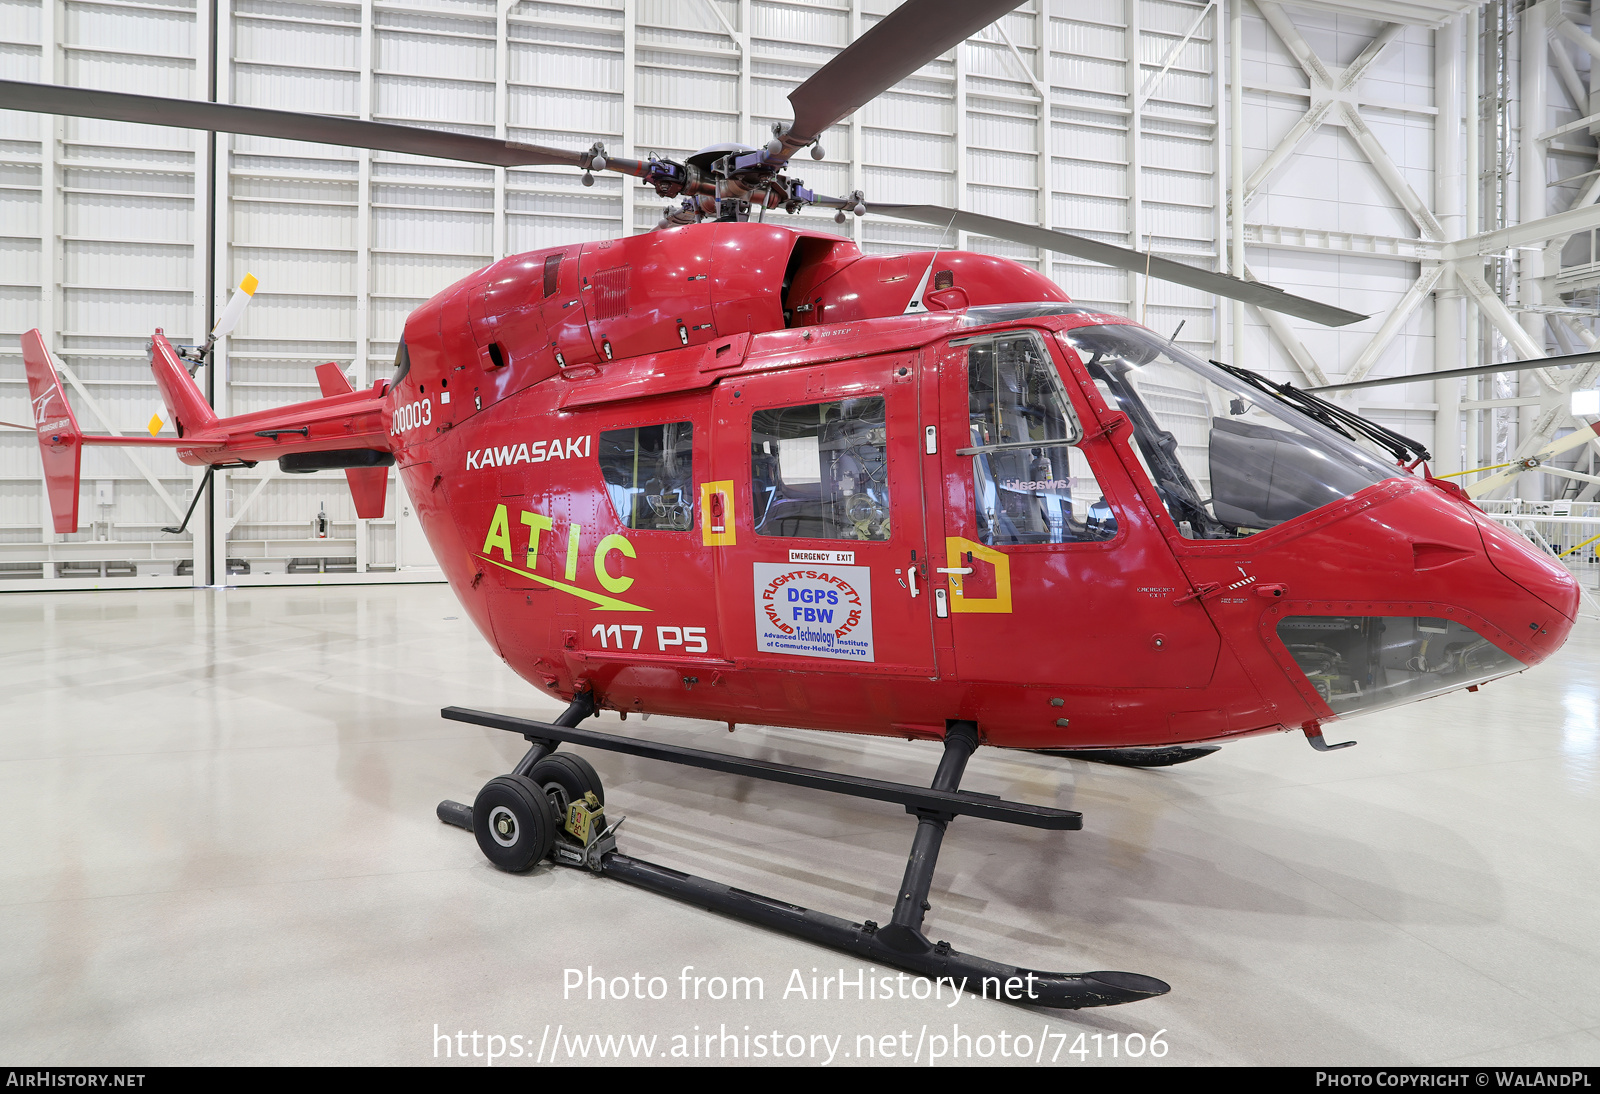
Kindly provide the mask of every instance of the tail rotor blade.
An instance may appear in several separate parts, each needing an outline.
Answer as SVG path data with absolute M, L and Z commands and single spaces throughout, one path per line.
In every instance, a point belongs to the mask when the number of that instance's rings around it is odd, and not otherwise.
M 234 330 L 252 299 L 260 281 L 255 276 L 247 273 L 224 308 L 211 334 L 213 340 L 225 337 Z
M 1252 282 L 1081 236 L 974 213 L 936 206 L 872 203 L 868 210 L 887 216 L 966 231 L 1049 250 L 1149 276 L 1329 326 L 1343 326 L 1367 319 L 1364 315 L 1297 296 L 1259 282 Z

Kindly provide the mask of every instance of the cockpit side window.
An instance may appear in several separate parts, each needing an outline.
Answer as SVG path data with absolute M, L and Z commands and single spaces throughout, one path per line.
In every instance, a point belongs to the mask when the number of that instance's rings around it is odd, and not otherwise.
M 979 539 L 988 545 L 1051 544 L 1112 539 L 1118 524 L 1084 455 L 1076 446 L 1083 432 L 1044 343 L 1036 332 L 1023 331 L 978 338 L 967 344 L 970 447 L 958 451 L 973 458 L 974 500 Z

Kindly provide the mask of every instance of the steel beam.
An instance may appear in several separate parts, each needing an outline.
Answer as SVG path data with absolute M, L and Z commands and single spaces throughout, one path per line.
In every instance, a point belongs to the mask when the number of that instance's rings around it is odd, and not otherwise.
M 1480 233 L 1458 241 L 1448 242 L 1443 246 L 1441 254 L 1445 261 L 1504 253 L 1511 248 L 1545 242 L 1553 238 L 1600 227 L 1600 207 L 1592 204 L 1533 219 L 1498 230 Z
M 1390 311 L 1378 329 L 1364 347 L 1346 374 L 1345 382 L 1352 383 L 1365 378 L 1389 344 L 1432 290 L 1446 269 L 1441 264 L 1423 265 L 1420 275 Z
M 1329 383 L 1326 373 L 1297 336 L 1285 317 L 1273 311 L 1259 308 L 1255 312 L 1261 317 L 1300 371 L 1313 386 L 1324 386 Z M 1243 269 L 1248 280 L 1259 280 L 1247 265 Z

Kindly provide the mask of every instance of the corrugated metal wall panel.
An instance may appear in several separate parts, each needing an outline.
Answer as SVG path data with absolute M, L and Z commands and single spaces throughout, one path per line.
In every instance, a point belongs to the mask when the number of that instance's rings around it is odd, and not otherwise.
M 956 166 L 956 150 L 954 142 L 945 136 L 896 130 L 864 128 L 862 136 L 862 159 L 865 163 L 899 166 L 918 171 L 953 171 Z
M 671 106 L 683 103 L 693 103 L 704 111 L 738 112 L 739 82 L 737 72 L 698 71 L 652 67 L 639 67 L 636 80 L 636 95 L 641 106 Z
M 192 10 L 164 12 L 145 7 L 127 7 L 118 5 L 71 2 L 64 5 L 63 31 L 65 39 L 78 47 L 103 49 L 129 54 L 157 54 L 191 58 L 194 50 Z
M 41 294 L 39 289 L 27 286 L 0 285 L 0 329 L 13 336 L 37 324 Z M 10 366 L 11 379 L 15 382 L 21 364 L 20 347 L 13 346 L 3 357 L 6 364 Z M 26 387 L 19 387 L 19 398 L 24 391 Z M 8 418 L 14 422 L 19 419 Z
M 192 61 L 154 56 L 88 52 L 67 48 L 62 63 L 62 77 L 76 86 L 129 90 L 145 94 L 177 97 L 186 95 L 190 91 L 192 82 Z
M 256 20 L 237 14 L 232 28 L 235 61 L 269 63 L 290 58 L 305 66 L 319 68 L 357 70 L 361 64 L 359 28 L 351 26 L 341 27 L 318 24 L 304 25 L 277 20 Z
M 672 150 L 691 153 L 699 148 L 729 140 L 736 119 L 726 114 L 713 114 L 691 108 L 667 109 L 640 106 L 636 115 L 637 142 L 640 147 L 655 150 Z
M 622 100 L 620 94 L 608 95 L 585 90 L 516 87 L 510 89 L 509 125 L 567 134 L 619 134 L 622 128 Z
M 946 93 L 934 98 L 926 95 L 888 92 L 866 106 L 859 115 L 863 124 L 884 127 L 902 127 L 926 132 L 949 133 L 954 129 L 954 103 Z M 775 112 L 780 108 L 775 104 L 771 109 Z M 781 109 L 787 110 L 786 98 Z M 784 95 L 790 89 L 785 86 Z
M 354 342 L 356 336 L 353 297 L 321 296 L 302 293 L 271 292 L 261 288 L 239 324 L 237 337 L 243 339 L 292 339 L 311 335 L 321 340 L 331 339 Z
M 623 75 L 620 51 L 622 43 L 613 35 L 572 35 L 580 41 L 550 41 L 543 34 L 538 42 L 511 41 L 508 51 L 509 63 L 508 78 L 515 83 L 537 85 L 547 88 L 585 89 L 620 92 Z
M 4 218 L 0 218 L 0 284 L 11 286 L 31 288 L 42 280 L 41 248 L 37 240 L 7 237 L 3 234 L 6 230 Z
M 194 278 L 193 247 L 181 244 L 168 245 L 69 239 L 62 244 L 62 282 L 78 285 L 136 284 L 191 294 Z M 38 273 L 35 261 L 35 280 Z
M 466 276 L 483 265 L 469 256 L 397 254 L 375 254 L 372 258 L 372 293 L 388 296 L 425 299 L 446 286 Z
M 247 274 L 254 274 L 264 285 L 293 286 L 302 292 L 353 295 L 356 291 L 357 252 L 352 250 L 236 246 L 233 251 L 233 272 L 230 280 L 236 283 Z
M 40 211 L 38 195 L 22 191 L 0 190 L 0 232 L 9 236 L 37 236 L 40 227 L 39 218 Z
M 142 240 L 182 242 L 191 242 L 193 235 L 193 199 L 126 195 L 107 195 L 69 192 L 62 196 L 63 235 L 78 237 L 91 237 L 111 240 L 130 237 Z
M 495 77 L 495 24 L 491 21 L 443 19 L 379 11 L 376 20 L 375 45 L 376 49 L 375 68 L 380 71 L 457 80 L 478 80 L 493 84 Z
M 903 203 L 924 203 L 951 206 L 957 203 L 956 181 L 953 175 L 928 173 L 887 166 L 862 166 L 861 173 L 864 188 L 869 197 L 884 194 L 894 194 L 896 200 Z
M 459 131 L 491 135 L 494 118 L 494 87 L 488 84 L 458 80 L 384 75 L 375 79 L 373 115 L 380 118 L 453 122 Z
M 842 48 L 849 42 L 849 17 L 841 4 L 830 7 L 769 3 L 758 0 L 751 7 L 751 34 L 760 38 L 784 42 L 824 45 Z
M 317 113 L 353 114 L 358 110 L 360 79 L 356 72 L 337 72 L 320 69 L 303 69 L 240 63 L 234 67 L 233 100 L 244 105 L 267 106 L 277 109 Z
M 1073 57 L 1099 58 L 1106 60 L 1125 60 L 1127 55 L 1123 10 L 1121 0 L 1099 0 L 1093 3 L 1071 5 L 1071 18 L 1051 18 L 1050 23 L 1049 46 L 1052 53 Z
M 231 221 L 234 241 L 242 245 L 276 246 L 286 244 L 312 244 L 340 248 L 354 248 L 356 241 L 357 211 L 354 206 L 334 206 L 303 202 L 292 203 L 254 200 L 233 202 Z

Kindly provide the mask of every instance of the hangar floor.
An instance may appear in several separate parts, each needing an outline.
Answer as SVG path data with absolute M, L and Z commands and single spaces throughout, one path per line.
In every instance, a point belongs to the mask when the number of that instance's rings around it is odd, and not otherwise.
M 1047 1013 L 992 1001 L 871 997 L 857 999 L 857 961 L 615 883 L 548 866 L 517 877 L 489 868 L 468 835 L 433 818 L 440 798 L 466 799 L 519 755 L 519 738 L 438 718 L 449 703 L 549 717 L 556 711 L 496 661 L 442 585 L 7 595 L 0 608 L 0 1058 L 15 1064 L 364 1063 L 483 1062 L 492 1046 L 517 1063 L 643 1052 L 791 1062 L 952 1062 L 1108 1063 L 1600 1063 L 1600 672 L 1600 627 L 1585 621 L 1555 660 L 1521 677 L 1335 727 L 1362 747 L 1321 756 L 1296 735 L 1250 739 L 1188 766 L 1147 772 L 982 749 L 969 766 L 967 788 L 1083 810 L 1085 831 L 1052 835 L 966 819 L 952 825 L 933 890 L 929 933 L 962 949 L 1045 968 L 1139 970 L 1172 982 L 1169 997 L 1109 1010 Z M 912 828 L 892 807 L 593 752 L 629 853 L 844 916 L 886 918 Z M 926 781 L 937 758 L 929 745 L 655 718 L 626 728 L 653 738 L 907 781 Z M 734 977 L 760 978 L 762 998 L 710 998 Z M 646 999 L 588 999 L 590 974 Z M 590 726 L 622 729 L 613 713 Z

